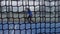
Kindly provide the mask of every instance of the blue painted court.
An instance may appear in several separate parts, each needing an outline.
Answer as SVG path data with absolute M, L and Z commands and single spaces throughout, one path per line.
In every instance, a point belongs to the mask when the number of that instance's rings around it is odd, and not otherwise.
M 1 24 L 0 22 L 0 34 L 3 34 L 4 31 L 4 34 L 9 34 L 7 33 L 11 34 L 15 34 L 13 33 L 18 34 L 32 34 L 30 33 L 34 34 L 38 34 L 40 32 L 41 33 L 45 33 L 43 32 L 49 33 L 49 32 L 53 34 L 55 31 L 56 33 L 60 32 L 60 28 L 58 27 L 60 27 L 60 23 L 30 23 L 32 24 L 28 23 L 5 23 Z

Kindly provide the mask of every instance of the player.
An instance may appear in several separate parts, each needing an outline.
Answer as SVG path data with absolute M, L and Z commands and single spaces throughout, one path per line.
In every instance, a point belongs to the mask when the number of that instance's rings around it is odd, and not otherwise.
M 30 23 L 33 22 L 31 18 L 32 18 L 32 11 L 28 8 L 26 8 L 28 16 L 27 18 Z

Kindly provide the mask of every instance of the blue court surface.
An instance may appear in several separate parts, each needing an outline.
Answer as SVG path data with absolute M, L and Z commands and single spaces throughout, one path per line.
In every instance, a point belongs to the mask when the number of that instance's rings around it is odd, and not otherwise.
M 55 32 L 56 33 L 60 32 L 60 28 L 58 27 L 60 27 L 60 23 L 31 23 L 33 24 L 27 23 L 5 23 L 1 24 L 0 22 L 0 34 L 15 34 L 13 33 L 18 34 L 38 34 L 40 32 L 41 33 L 45 33 L 43 32 L 48 33 L 50 32 L 51 34 Z

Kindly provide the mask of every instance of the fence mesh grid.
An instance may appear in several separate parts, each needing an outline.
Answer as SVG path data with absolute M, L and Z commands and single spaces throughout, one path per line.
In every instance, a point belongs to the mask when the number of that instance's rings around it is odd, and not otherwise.
M 60 34 L 60 1 L 58 0 L 0 0 L 0 34 Z M 35 22 L 29 23 L 31 22 L 27 22 L 29 21 L 25 19 L 28 17 L 28 14 L 25 13 L 25 8 L 28 7 L 31 9 L 31 10 L 33 14 L 32 16 L 32 20 Z

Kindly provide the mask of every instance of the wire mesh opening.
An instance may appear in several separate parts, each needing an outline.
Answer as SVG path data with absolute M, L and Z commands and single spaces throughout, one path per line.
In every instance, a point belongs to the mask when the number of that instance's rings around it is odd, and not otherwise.
M 58 0 L 0 0 L 0 34 L 60 34 L 60 9 L 59 11 L 60 7 L 60 1 Z M 28 18 L 28 14 L 24 13 L 26 12 L 25 8 L 26 10 L 26 7 L 30 8 L 30 9 L 32 12 L 32 18 L 31 18 L 33 22 L 30 22 L 26 19 Z

